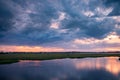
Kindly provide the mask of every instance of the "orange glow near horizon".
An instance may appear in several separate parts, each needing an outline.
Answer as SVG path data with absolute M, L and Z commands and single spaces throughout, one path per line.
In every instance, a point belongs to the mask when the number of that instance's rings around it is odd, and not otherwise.
M 74 51 L 77 49 L 73 50 L 75 49 L 70 50 L 72 49 L 67 49 L 55 47 L 48 47 L 34 46 L 16 46 L 4 45 L 0 45 L 0 52 L 61 52 L 70 51 Z M 120 49 L 120 47 L 118 46 L 114 47 L 104 47 L 91 49 L 83 50 L 80 49 L 76 51 L 84 51 L 82 52 L 87 51 L 93 52 L 92 51 L 98 52 L 109 51 L 119 51 Z
M 51 47 L 47 47 L 33 46 L 10 46 L 2 45 L 4 46 L 0 46 L 0 51 L 7 52 L 58 52 L 63 51 L 65 50 L 61 48 Z

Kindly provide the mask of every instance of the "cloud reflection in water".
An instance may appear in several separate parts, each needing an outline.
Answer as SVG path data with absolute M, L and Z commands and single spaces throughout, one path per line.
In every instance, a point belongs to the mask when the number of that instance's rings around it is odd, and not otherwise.
M 0 80 L 119 80 L 120 78 L 120 62 L 119 62 L 117 57 L 108 57 L 110 58 L 105 57 L 103 58 L 92 58 L 74 59 L 58 59 L 54 60 L 38 61 L 21 61 L 18 63 L 4 65 L 0 65 Z

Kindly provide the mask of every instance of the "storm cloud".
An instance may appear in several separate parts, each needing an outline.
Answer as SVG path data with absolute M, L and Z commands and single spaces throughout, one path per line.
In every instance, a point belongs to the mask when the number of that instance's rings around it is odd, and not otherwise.
M 1 0 L 0 3 L 0 44 L 3 45 L 17 45 L 40 46 L 38 45 L 47 46 L 55 46 L 54 43 L 59 46 L 62 47 L 69 44 L 76 39 L 90 39 L 92 38 L 100 40 L 104 39 L 112 33 L 114 33 L 114 35 L 120 36 L 120 1 L 118 0 L 68 0 Z

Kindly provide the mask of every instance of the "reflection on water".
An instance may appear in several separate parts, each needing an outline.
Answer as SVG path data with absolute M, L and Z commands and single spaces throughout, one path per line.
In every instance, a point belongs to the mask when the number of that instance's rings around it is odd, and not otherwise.
M 91 58 L 87 58 L 83 60 L 73 60 L 73 62 L 76 68 L 79 69 L 85 69 L 83 68 L 92 69 L 101 69 L 102 68 L 114 74 L 114 75 L 118 75 L 120 71 L 120 62 L 117 57 L 111 57 L 107 58 L 105 57 L 103 58 L 95 58 L 97 59 Z
M 0 80 L 120 80 L 120 60 L 119 62 L 118 57 L 105 57 L 101 58 L 92 58 L 74 59 L 61 59 L 51 60 L 41 61 L 21 60 L 20 62 L 11 64 L 4 65 L 0 65 Z

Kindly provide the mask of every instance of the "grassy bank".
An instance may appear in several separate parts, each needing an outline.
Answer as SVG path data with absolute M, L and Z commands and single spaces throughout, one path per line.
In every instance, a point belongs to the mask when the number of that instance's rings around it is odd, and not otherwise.
M 46 60 L 55 59 L 70 58 L 78 58 L 93 57 L 108 57 L 112 56 L 113 58 L 113 56 L 120 57 L 120 53 L 70 53 L 72 52 L 68 53 L 69 52 L 65 53 L 7 53 L 3 54 L 5 53 L 1 54 L 0 55 L 0 64 L 5 64 L 18 62 L 20 60 Z
M 0 64 L 9 64 L 19 62 L 19 60 L 0 60 Z
M 16 53 L 12 54 L 14 53 L 10 53 L 8 54 L 0 54 L 0 60 L 45 60 L 54 59 L 69 58 L 77 58 L 92 57 L 103 57 L 116 56 L 120 57 L 120 53 Z

